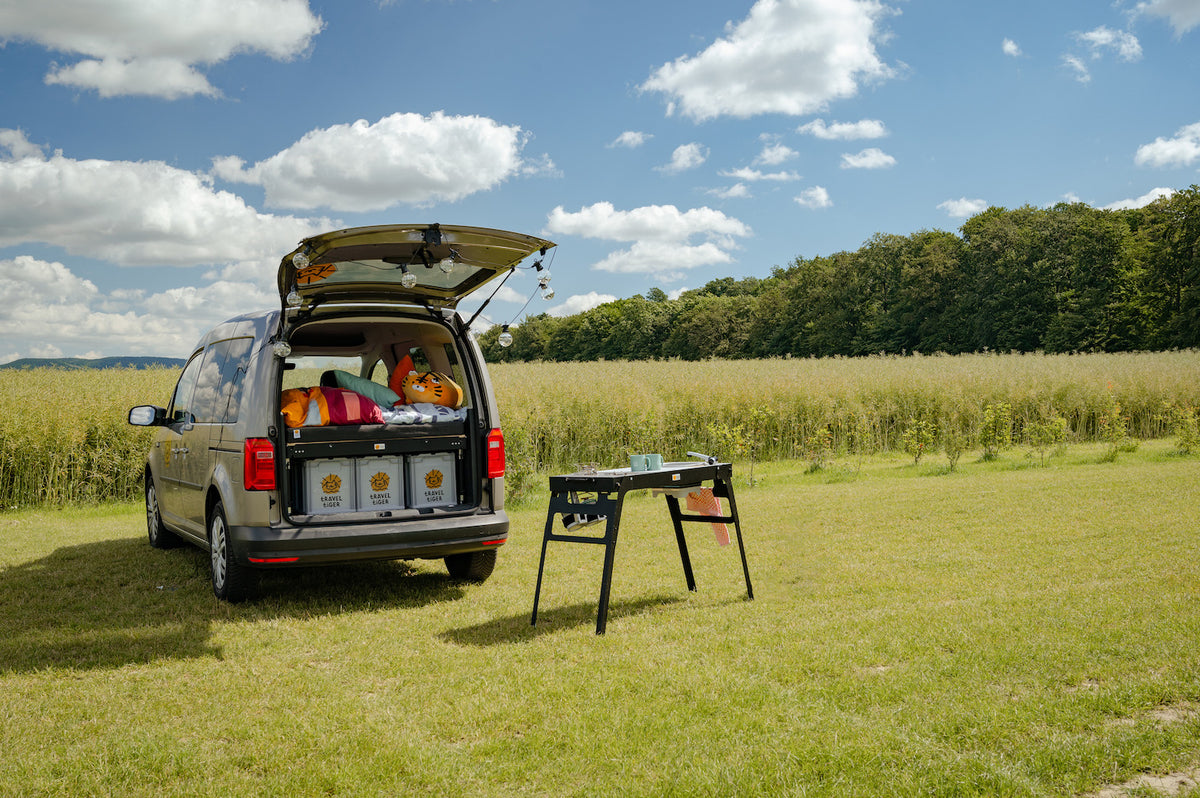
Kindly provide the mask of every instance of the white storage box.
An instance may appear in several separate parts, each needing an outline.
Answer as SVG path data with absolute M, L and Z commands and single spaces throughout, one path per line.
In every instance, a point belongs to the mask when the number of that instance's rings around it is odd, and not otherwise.
M 405 507 L 404 472 L 404 458 L 399 456 L 378 456 L 359 458 L 356 462 L 357 506 L 360 511 L 380 511 L 401 509 Z
M 356 510 L 355 491 L 355 465 L 352 459 L 338 458 L 306 460 L 304 466 L 305 494 L 308 514 L 319 514 L 350 512 Z
M 407 462 L 408 482 L 408 506 L 414 508 L 434 507 L 453 505 L 458 502 L 455 474 L 455 455 L 451 453 L 412 455 Z

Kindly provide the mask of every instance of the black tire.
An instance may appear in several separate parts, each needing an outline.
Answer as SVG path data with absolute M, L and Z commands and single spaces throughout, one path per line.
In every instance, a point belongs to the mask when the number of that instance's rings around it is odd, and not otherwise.
M 232 603 L 237 603 L 245 600 L 251 596 L 256 585 L 256 575 L 252 569 L 237 562 L 230 549 L 228 526 L 222 504 L 218 501 L 212 509 L 208 521 L 211 562 L 211 572 L 213 592 L 217 598 Z
M 155 549 L 167 549 L 178 547 L 182 543 L 181 539 L 164 527 L 158 502 L 156 490 L 152 476 L 147 472 L 145 479 L 145 499 L 148 542 Z
M 492 573 L 495 567 L 497 552 L 494 548 L 489 550 L 448 555 L 444 558 L 447 570 L 452 579 L 483 583 Z

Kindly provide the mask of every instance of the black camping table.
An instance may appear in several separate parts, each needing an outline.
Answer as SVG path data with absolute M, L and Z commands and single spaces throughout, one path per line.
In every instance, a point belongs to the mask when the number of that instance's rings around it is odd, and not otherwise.
M 666 463 L 660 470 L 633 472 L 626 468 L 550 476 L 550 495 L 530 625 L 536 625 L 538 607 L 548 543 L 554 541 L 600 544 L 605 547 L 605 553 L 595 634 L 605 633 L 615 552 L 624 498 L 629 491 L 655 489 L 671 491 L 665 494 L 674 528 L 688 589 L 695 592 L 696 586 L 683 529 L 683 522 L 720 523 L 733 524 L 741 557 L 748 598 L 754 599 L 732 482 L 732 465 L 728 463 Z M 675 491 L 689 488 L 699 489 L 711 482 L 714 496 L 727 501 L 727 514 L 718 516 L 687 514 L 681 511 L 679 499 Z M 603 516 L 604 531 L 602 535 L 581 534 L 573 531 L 559 532 L 555 530 L 556 515 L 575 518 Z M 594 500 L 582 501 L 578 494 L 595 494 Z

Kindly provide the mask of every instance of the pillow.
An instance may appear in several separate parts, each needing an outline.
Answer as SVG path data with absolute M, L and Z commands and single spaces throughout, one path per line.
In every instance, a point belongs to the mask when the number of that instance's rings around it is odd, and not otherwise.
M 366 397 L 381 407 L 390 407 L 401 401 L 401 397 L 390 388 L 365 378 L 357 376 L 343 370 L 331 370 L 322 375 L 322 385 L 327 385 L 326 376 L 332 376 L 332 386 L 351 390 Z
M 309 390 L 310 401 L 318 405 L 322 425 L 384 424 L 381 407 L 367 397 L 347 389 L 324 387 L 315 387 Z
M 289 389 L 282 392 L 280 409 L 285 419 L 286 427 L 293 428 L 304 426 L 309 407 L 309 398 L 307 389 Z
M 404 394 L 402 384 L 404 379 L 410 372 L 414 370 L 414 364 L 411 356 L 406 354 L 399 362 L 389 378 L 389 388 L 403 400 Z
M 444 374 L 436 372 L 428 372 L 418 375 L 414 370 L 403 379 L 403 393 L 408 404 L 429 403 L 456 409 L 462 405 L 463 391 L 451 378 Z

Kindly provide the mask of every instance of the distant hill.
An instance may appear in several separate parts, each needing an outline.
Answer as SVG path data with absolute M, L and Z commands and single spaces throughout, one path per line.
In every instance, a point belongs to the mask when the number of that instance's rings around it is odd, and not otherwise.
M 127 368 L 144 369 L 153 367 L 176 368 L 182 367 L 186 361 L 176 358 L 154 357 L 115 356 L 94 359 L 76 358 L 24 358 L 0 365 L 0 369 L 17 369 L 28 370 L 36 368 L 53 368 L 65 370 L 75 370 Z

